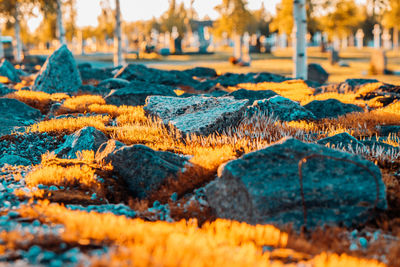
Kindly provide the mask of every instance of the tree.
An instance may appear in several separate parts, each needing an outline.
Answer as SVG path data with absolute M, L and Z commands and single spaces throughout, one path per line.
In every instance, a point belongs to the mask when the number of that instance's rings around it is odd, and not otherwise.
M 307 57 L 306 50 L 307 46 L 306 42 L 307 24 L 306 9 L 306 5 L 305 0 L 294 0 L 293 3 L 294 33 L 295 38 L 294 43 L 294 52 L 293 56 L 294 64 L 294 69 L 293 76 L 296 78 L 307 79 Z
M 187 29 L 185 22 L 188 17 L 188 13 L 185 7 L 183 2 L 178 6 L 176 5 L 176 1 L 174 0 L 170 0 L 170 4 L 168 9 L 161 17 L 161 28 L 162 32 L 172 32 L 173 28 L 176 27 L 180 36 L 183 36 Z
M 116 7 L 115 16 L 115 23 L 114 52 L 114 66 L 118 66 L 123 65 L 122 48 L 122 38 L 121 19 L 120 2 L 119 0 L 115 0 Z
M 395 50 L 399 50 L 399 33 L 398 22 L 400 18 L 400 0 L 389 0 L 388 6 L 390 6 L 385 11 L 383 15 L 383 17 L 382 24 L 386 27 L 390 29 L 393 29 L 393 45 Z
M 62 45 L 66 44 L 65 31 L 63 23 L 62 12 L 62 1 L 60 0 L 56 0 L 57 8 L 57 27 L 58 31 L 57 31 L 60 44 Z
M 247 31 L 249 26 L 251 22 L 251 14 L 247 8 L 247 0 L 223 0 L 221 4 L 214 8 L 220 13 L 220 18 L 216 21 L 216 25 L 214 31 L 218 36 L 222 36 L 225 31 L 229 36 L 232 37 L 236 35 L 243 35 Z

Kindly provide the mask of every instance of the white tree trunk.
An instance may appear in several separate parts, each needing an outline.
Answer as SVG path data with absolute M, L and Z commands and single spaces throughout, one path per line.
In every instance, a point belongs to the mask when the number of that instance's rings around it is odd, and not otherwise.
M 242 36 L 238 34 L 235 33 L 234 36 L 234 54 L 233 56 L 239 61 L 243 60 L 242 59 L 243 54 L 242 51 Z
M 57 0 L 57 27 L 58 37 L 60 44 L 61 45 L 67 44 L 66 43 L 65 30 L 63 25 L 62 12 L 62 4 L 61 0 Z
M 306 40 L 307 26 L 306 13 L 305 0 L 294 0 L 293 17 L 294 15 L 294 53 L 293 57 L 294 63 L 294 68 L 293 77 L 301 79 L 307 79 L 307 67 Z
M 122 53 L 122 36 L 121 21 L 120 2 L 119 0 L 116 0 L 116 24 L 115 28 L 114 45 L 114 66 L 119 66 L 124 64 Z
M 21 35 L 20 30 L 20 21 L 19 6 L 17 1 L 16 5 L 15 10 L 14 20 L 15 18 L 14 31 L 15 29 L 16 47 L 16 60 L 17 62 L 21 62 L 23 58 L 22 45 Z
M 0 27 L 0 59 L 4 58 L 4 50 L 2 40 L 2 35 L 1 24 Z

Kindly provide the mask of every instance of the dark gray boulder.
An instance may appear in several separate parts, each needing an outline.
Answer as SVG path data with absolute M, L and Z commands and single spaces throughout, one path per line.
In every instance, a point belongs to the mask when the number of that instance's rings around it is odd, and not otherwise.
M 160 84 L 174 86 L 179 86 L 194 87 L 200 83 L 199 81 L 195 80 L 188 74 L 184 72 L 173 70 L 161 70 L 147 67 L 141 64 L 128 64 L 117 72 L 114 77 L 124 79 L 130 81 L 144 81 L 150 83 Z
M 105 163 L 112 163 L 114 173 L 126 183 L 128 191 L 132 194 L 132 196 L 141 199 L 146 198 L 153 191 L 159 188 L 167 178 L 176 178 L 180 173 L 184 171 L 184 167 L 188 159 L 187 157 L 180 156 L 170 152 L 159 151 L 155 151 L 148 147 L 143 145 L 134 145 L 130 146 L 124 146 L 118 149 L 113 149 L 108 155 L 103 158 Z
M 306 109 L 300 105 L 296 102 L 284 97 L 278 95 L 272 97 L 268 99 L 254 101 L 253 105 L 249 106 L 247 110 L 248 116 L 263 114 L 274 117 L 282 121 L 290 121 L 301 120 L 316 119 L 312 112 Z
M 271 90 L 259 90 L 255 91 L 253 90 L 239 89 L 228 94 L 227 96 L 232 96 L 236 99 L 240 100 L 244 99 L 248 99 L 249 100 L 249 104 L 252 104 L 254 101 L 259 100 L 268 99 L 274 96 L 278 95 L 278 94 Z
M 53 152 L 59 157 L 66 158 L 76 158 L 76 153 L 80 151 L 86 150 L 97 151 L 100 146 L 105 142 L 107 142 L 108 138 L 102 132 L 98 130 L 93 127 L 85 127 L 66 137 L 65 142 L 57 149 Z
M 128 86 L 130 82 L 126 80 L 117 78 L 108 78 L 110 79 L 106 79 L 100 82 L 97 86 L 98 87 L 104 88 L 108 90 L 117 89 L 123 88 Z
M 395 134 L 399 134 L 400 132 L 400 125 L 381 125 L 376 127 L 379 132 L 379 135 L 382 136 L 387 136 L 391 134 L 391 135 Z
M 312 64 L 308 64 L 308 80 L 311 81 L 318 82 L 316 83 L 322 84 L 326 83 L 329 77 L 329 75 L 323 67 L 319 64 L 315 63 L 310 63 Z
M 377 208 L 387 209 L 385 186 L 382 180 L 380 171 L 377 166 L 361 157 L 315 144 L 307 144 L 295 139 L 284 139 L 277 143 L 260 150 L 246 154 L 240 158 L 229 162 L 219 171 L 220 177 L 205 187 L 205 194 L 208 202 L 218 217 L 258 224 L 272 223 L 278 225 L 291 224 L 298 230 L 304 223 L 304 217 L 298 168 L 301 160 L 310 155 L 322 155 L 339 159 L 335 160 L 326 157 L 310 158 L 302 165 L 304 198 L 305 202 L 307 226 L 312 227 L 319 225 L 337 225 L 341 223 L 348 225 L 364 222 L 369 219 L 378 195 Z M 379 190 L 377 195 L 377 187 L 374 176 L 370 172 L 374 174 L 377 179 Z
M 173 90 L 173 87 L 158 84 L 139 81 L 133 81 L 126 87 L 120 89 L 112 90 L 105 98 L 107 104 L 115 105 L 117 106 L 126 105 L 135 106 L 144 105 L 147 97 L 150 96 L 160 95 L 163 96 L 176 96 L 176 94 Z
M 0 135 L 10 134 L 15 127 L 19 127 L 28 125 L 34 123 L 36 120 L 41 119 L 42 116 L 39 110 L 33 108 L 27 105 L 26 104 L 15 99 L 4 98 L 0 98 L 0 125 L 1 123 L 0 131 Z
M 359 141 L 370 150 L 375 151 L 382 150 L 380 151 L 388 153 L 389 152 L 398 153 L 400 152 L 400 148 L 399 147 L 395 147 L 389 144 L 383 142 L 374 138 L 370 138 L 372 139 L 363 140 Z
M 42 67 L 34 82 L 33 89 L 35 91 L 41 91 L 49 93 L 62 92 L 76 92 L 80 87 L 82 83 L 80 75 L 76 65 L 76 63 L 72 54 L 68 49 L 66 45 L 63 45 L 50 56 Z
M 21 82 L 18 71 L 14 68 L 14 67 L 8 60 L 4 59 L 3 59 L 0 64 L 0 76 L 2 76 L 6 77 L 11 81 L 16 83 Z
M 367 84 L 372 83 L 376 83 L 379 81 L 375 79 L 347 79 L 343 82 L 335 84 L 331 84 L 323 86 L 320 87 L 316 89 L 315 94 L 319 93 L 334 92 L 339 93 L 356 92 L 362 87 Z
M 361 148 L 361 149 L 365 147 L 362 142 L 358 141 L 356 138 L 345 132 L 343 133 L 337 134 L 333 136 L 321 139 L 317 141 L 317 143 L 323 145 L 328 146 L 332 148 L 344 149 L 350 151 L 356 151 Z
M 5 164 L 19 166 L 28 166 L 32 164 L 28 159 L 22 157 L 17 155 L 12 155 L 7 154 L 0 156 L 0 167 L 3 167 Z
M 221 97 L 217 98 L 213 97 L 195 96 L 186 98 L 172 97 L 151 96 L 146 99 L 146 104 L 144 108 L 145 112 L 151 116 L 155 116 L 161 119 L 166 125 L 171 124 L 183 133 L 186 134 L 194 133 L 206 135 L 216 132 L 220 132 L 228 127 L 235 126 L 242 117 L 243 113 L 248 102 L 247 100 L 236 100 L 230 97 Z
M 4 96 L 11 93 L 16 92 L 17 90 L 9 88 L 6 86 L 0 83 L 0 97 Z
M 313 113 L 316 119 L 331 118 L 336 118 L 343 115 L 354 112 L 363 112 L 363 109 L 353 104 L 347 104 L 343 103 L 336 99 L 329 99 L 325 100 L 316 100 L 312 101 L 303 107 L 305 108 Z
M 217 76 L 217 72 L 214 69 L 205 67 L 197 67 L 189 69 L 182 71 L 185 73 L 191 76 L 191 77 L 195 76 L 196 77 L 210 78 L 215 77 Z
M 113 77 L 114 76 L 111 70 L 110 69 L 94 68 L 83 68 L 79 70 L 81 78 L 84 81 L 88 81 L 93 80 L 102 81 Z
M 277 82 L 277 83 L 289 80 L 292 78 L 287 78 L 283 76 L 266 72 L 255 73 L 253 72 L 248 73 L 244 74 L 240 73 L 241 74 L 235 73 L 231 73 L 227 72 L 229 73 L 224 73 L 224 74 L 217 77 L 217 78 L 213 80 L 218 84 L 218 83 L 222 86 L 226 87 L 230 86 L 234 86 L 243 83 L 250 83 L 273 82 Z

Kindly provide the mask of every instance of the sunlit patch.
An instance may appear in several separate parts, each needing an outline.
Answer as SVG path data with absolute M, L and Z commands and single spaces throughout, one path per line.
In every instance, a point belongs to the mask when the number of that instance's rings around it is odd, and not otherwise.
M 7 77 L 3 76 L 0 76 L 0 83 L 9 83 L 10 81 Z
M 185 93 L 185 91 L 178 89 L 174 90 L 174 92 L 177 93 L 175 94 L 179 96 Z

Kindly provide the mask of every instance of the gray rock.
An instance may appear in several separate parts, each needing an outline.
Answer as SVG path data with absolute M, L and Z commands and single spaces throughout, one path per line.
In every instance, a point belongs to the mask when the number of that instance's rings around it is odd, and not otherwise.
M 16 92 L 17 90 L 9 88 L 6 86 L 0 83 L 0 97 L 4 96 L 11 93 Z
M 33 87 L 33 91 L 43 91 L 48 93 L 63 92 L 76 92 L 80 87 L 82 83 L 81 78 L 74 59 L 72 53 L 68 49 L 66 45 L 63 45 L 50 56 L 42 67 L 38 75 L 35 80 Z
M 331 84 L 323 86 L 320 87 L 315 90 L 315 94 L 320 93 L 334 92 L 339 93 L 356 92 L 362 87 L 367 84 L 372 83 L 376 83 L 379 81 L 375 79 L 347 79 L 343 82 L 336 84 Z
M 60 157 L 67 158 L 76 158 L 76 153 L 79 151 L 88 150 L 97 151 L 102 144 L 108 140 L 108 139 L 102 132 L 98 130 L 93 127 L 86 127 L 77 131 L 73 134 L 66 137 L 66 141 L 57 149 L 53 152 Z
M 110 69 L 92 68 L 81 68 L 80 70 L 79 68 L 80 75 L 83 81 L 95 80 L 102 81 L 113 77 L 112 71 Z
M 306 109 L 297 103 L 287 98 L 278 95 L 268 99 L 260 100 L 254 102 L 253 105 L 249 106 L 247 111 L 249 116 L 260 113 L 264 114 L 268 116 L 272 116 L 280 120 L 285 121 L 305 120 L 312 119 L 316 119 L 312 112 Z
M 114 172 L 127 184 L 127 188 L 133 197 L 137 197 L 140 199 L 146 198 L 149 194 L 151 192 L 158 189 L 167 178 L 175 178 L 182 172 L 184 167 L 187 162 L 187 158 L 175 154 L 170 152 L 159 151 L 155 151 L 148 147 L 143 145 L 134 145 L 130 146 L 125 146 L 113 151 L 104 157 L 104 162 L 112 164 Z
M 32 164 L 29 160 L 24 158 L 17 155 L 13 155 L 5 154 L 0 157 L 0 167 L 4 166 L 6 164 L 18 166 L 22 165 L 23 166 L 28 166 Z
M 219 171 L 220 177 L 206 186 L 205 191 L 208 202 L 218 217 L 248 222 L 254 224 L 272 223 L 279 225 L 293 223 L 294 228 L 298 229 L 304 224 L 303 209 L 298 169 L 299 162 L 307 156 L 314 155 L 322 155 L 346 160 L 342 161 L 325 158 L 310 158 L 302 165 L 304 198 L 307 215 L 307 226 L 312 227 L 319 225 L 337 225 L 341 223 L 348 225 L 364 222 L 369 218 L 377 197 L 376 190 L 377 186 L 372 175 L 358 164 L 364 166 L 377 177 L 379 188 L 379 200 L 377 206 L 382 209 L 387 209 L 385 186 L 382 180 L 379 168 L 371 162 L 351 154 L 331 149 L 320 145 L 303 143 L 295 139 L 285 139 L 277 143 L 260 150 L 246 154 L 240 158 L 229 162 Z M 346 161 L 354 161 L 357 165 Z
M 276 83 L 282 82 L 286 80 L 290 80 L 292 78 L 287 78 L 283 76 L 266 72 L 256 73 L 251 72 L 249 73 L 244 74 L 232 73 L 226 73 L 222 75 L 217 77 L 214 81 L 222 86 L 226 87 L 230 86 L 234 86 L 238 84 L 245 83 L 250 83 L 273 82 L 278 82 Z
M 329 147 L 334 148 L 344 149 L 348 150 L 349 148 L 355 151 L 360 148 L 364 147 L 363 143 L 362 143 L 356 139 L 356 138 L 345 132 L 343 133 L 337 134 L 333 136 L 321 139 L 317 141 L 318 144 L 325 145 L 329 145 Z
M 41 118 L 41 114 L 40 111 L 29 106 L 24 103 L 19 101 L 15 99 L 4 98 L 0 98 L 0 118 L 1 124 L 0 131 L 0 135 L 10 134 L 15 127 L 24 126 L 28 123 L 26 122 L 37 120 Z
M 320 83 L 321 84 L 325 84 L 329 77 L 329 75 L 321 65 L 316 63 L 310 63 L 312 64 L 308 64 L 308 80 Z
M 109 104 L 118 106 L 125 105 L 135 106 L 144 105 L 147 97 L 156 95 L 167 96 L 176 96 L 175 92 L 174 92 L 172 87 L 158 84 L 150 83 L 139 81 L 132 81 L 128 86 L 121 89 L 113 90 L 105 97 L 106 103 Z
M 191 76 L 201 77 L 205 77 L 209 78 L 216 77 L 217 75 L 216 71 L 214 69 L 205 67 L 194 67 L 196 68 L 189 69 L 182 71 L 184 72 Z
M 274 96 L 278 95 L 278 94 L 271 90 L 259 90 L 255 91 L 253 90 L 239 89 L 228 94 L 227 96 L 232 96 L 236 99 L 238 100 L 247 99 L 249 100 L 249 104 L 252 104 L 254 101 L 259 100 L 268 99 Z
M 305 108 L 313 113 L 317 119 L 330 118 L 336 118 L 343 115 L 354 112 L 363 112 L 362 108 L 352 104 L 347 104 L 343 103 L 336 99 L 330 99 L 326 100 L 316 100 L 312 101 L 303 107 Z
M 144 109 L 147 114 L 158 117 L 166 124 L 171 124 L 185 134 L 196 133 L 206 135 L 216 132 L 220 132 L 225 128 L 236 125 L 242 117 L 242 115 L 248 102 L 247 100 L 236 100 L 230 97 L 222 97 L 218 98 L 199 96 L 194 96 L 186 98 L 153 96 L 147 98 Z
M 0 65 L 0 76 L 2 76 L 6 77 L 11 81 L 17 83 L 22 81 L 20 80 L 18 72 L 14 67 L 8 60 L 4 59 L 3 59 Z
M 386 143 L 376 140 L 371 139 L 369 140 L 361 140 L 360 142 L 371 150 L 381 149 L 385 152 L 394 151 L 392 152 L 398 153 L 400 152 L 400 148 L 399 147 L 395 147 Z
M 123 88 L 128 86 L 130 82 L 126 80 L 118 78 L 108 78 L 110 79 L 106 79 L 100 82 L 97 86 L 100 87 L 110 90 L 114 89 L 118 89 Z
M 390 134 L 399 134 L 400 132 L 400 125 L 379 125 L 381 126 L 377 126 L 378 131 L 380 136 L 388 136 Z

